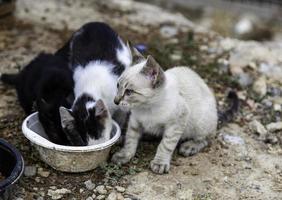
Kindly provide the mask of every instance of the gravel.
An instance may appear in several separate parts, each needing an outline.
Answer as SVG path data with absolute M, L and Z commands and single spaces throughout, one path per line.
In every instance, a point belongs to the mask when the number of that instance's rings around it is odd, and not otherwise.
M 30 177 L 37 175 L 36 174 L 37 168 L 34 166 L 25 166 L 24 173 L 25 176 Z

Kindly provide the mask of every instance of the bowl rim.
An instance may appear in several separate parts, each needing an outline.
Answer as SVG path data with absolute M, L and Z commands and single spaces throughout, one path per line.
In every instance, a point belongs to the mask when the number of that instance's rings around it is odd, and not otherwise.
M 119 138 L 121 134 L 121 131 L 119 125 L 113 120 L 112 119 L 113 124 L 116 128 L 116 132 L 114 136 L 109 140 L 103 143 L 87 146 L 68 146 L 56 144 L 46 139 L 40 135 L 28 128 L 27 125 L 28 121 L 32 118 L 37 116 L 39 112 L 35 112 L 25 118 L 22 125 L 22 131 L 25 137 L 32 143 L 45 148 L 47 149 L 54 150 L 62 152 L 76 152 L 80 153 L 83 152 L 90 152 L 102 150 L 107 148 L 113 145 Z
M 12 145 L 5 140 L 1 138 L 0 139 L 0 145 L 4 147 L 6 150 L 10 151 L 12 157 L 13 156 L 14 156 L 16 160 L 15 166 L 14 166 L 10 176 L 6 177 L 5 178 L 4 180 L 0 182 L 0 192 L 2 192 L 4 191 L 16 182 L 19 180 L 22 175 L 24 170 L 24 160 L 20 152 Z

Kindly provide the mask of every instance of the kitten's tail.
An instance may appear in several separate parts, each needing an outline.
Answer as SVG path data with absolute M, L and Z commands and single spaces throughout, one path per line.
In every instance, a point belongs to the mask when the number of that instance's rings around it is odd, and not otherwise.
M 4 83 L 11 85 L 16 85 L 18 81 L 18 74 L 0 74 L 0 80 Z
M 229 108 L 228 108 L 224 111 L 219 111 L 218 113 L 218 117 L 219 123 L 218 123 L 220 127 L 224 125 L 226 123 L 231 121 L 236 113 L 239 111 L 239 99 L 237 93 L 234 91 L 230 91 L 228 94 L 227 99 L 229 102 Z

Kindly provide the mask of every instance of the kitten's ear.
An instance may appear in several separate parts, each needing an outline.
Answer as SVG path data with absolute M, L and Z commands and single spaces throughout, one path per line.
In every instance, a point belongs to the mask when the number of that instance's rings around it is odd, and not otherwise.
M 61 124 L 63 128 L 69 127 L 70 124 L 74 125 L 73 124 L 75 120 L 71 112 L 71 110 L 70 112 L 67 108 L 63 107 L 60 107 L 59 110 L 61 120 Z
M 146 63 L 141 72 L 142 73 L 152 81 L 152 86 L 153 88 L 157 88 L 158 86 L 162 85 L 165 79 L 164 71 L 163 71 L 161 67 L 154 58 L 150 55 L 147 58 Z
M 145 57 L 134 47 L 132 45 L 130 41 L 127 41 L 127 46 L 130 51 L 132 59 L 132 63 L 137 63 L 143 60 L 145 60 Z
M 106 117 L 108 116 L 108 112 L 106 107 L 103 101 L 104 100 L 99 99 L 96 103 L 95 108 L 95 117 Z

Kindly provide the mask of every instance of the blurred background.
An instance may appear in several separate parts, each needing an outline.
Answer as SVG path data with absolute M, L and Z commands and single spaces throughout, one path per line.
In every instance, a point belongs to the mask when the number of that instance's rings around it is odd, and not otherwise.
M 199 25 L 217 32 L 224 36 L 233 37 L 245 40 L 254 40 L 263 41 L 267 40 L 282 41 L 282 1 L 278 0 L 209 0 L 211 1 L 202 0 L 140 0 L 145 2 L 157 5 L 175 12 L 180 12 L 195 23 Z
M 89 21 L 102 21 L 107 23 L 117 31 L 124 40 L 129 40 L 145 54 L 152 54 L 164 69 L 176 66 L 188 66 L 200 74 L 214 91 L 220 111 L 227 107 L 226 94 L 230 89 L 235 90 L 240 98 L 241 106 L 233 122 L 218 130 L 218 135 L 211 146 L 196 156 L 185 158 L 175 155 L 172 164 L 172 169 L 168 175 L 156 176 L 148 170 L 148 166 L 155 153 L 156 144 L 144 141 L 138 150 L 137 155 L 129 164 L 122 166 L 115 165 L 110 162 L 88 173 L 76 174 L 67 174 L 56 171 L 42 162 L 21 131 L 21 124 L 25 116 L 19 104 L 14 90 L 0 83 L 0 136 L 18 148 L 24 156 L 26 168 L 23 178 L 19 181 L 14 200 L 33 199 L 39 200 L 50 199 L 106 199 L 114 192 L 112 200 L 161 199 L 173 200 L 184 198 L 194 200 L 258 199 L 281 200 L 282 192 L 282 47 L 282 0 L 276 0 L 102 0 L 0 0 L 0 73 L 16 73 L 41 52 L 53 53 L 67 41 L 73 32 Z M 106 187 L 101 194 L 92 188 L 101 185 Z M 114 186 L 123 186 L 123 192 L 117 192 Z M 95 185 L 88 189 L 89 180 Z

